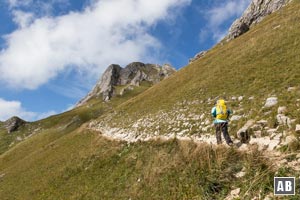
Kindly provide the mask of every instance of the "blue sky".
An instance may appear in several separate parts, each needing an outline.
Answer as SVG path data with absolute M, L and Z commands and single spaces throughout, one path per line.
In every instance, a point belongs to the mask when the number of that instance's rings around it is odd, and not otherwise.
M 70 108 L 90 91 L 108 65 L 113 63 L 125 66 L 129 63 L 135 61 L 160 64 L 168 63 L 179 69 L 187 64 L 189 59 L 199 52 L 210 48 L 218 42 L 226 33 L 232 22 L 239 17 L 250 3 L 250 0 L 141 0 L 5 0 L 1 0 L 0 5 L 0 82 L 2 86 L 0 90 L 0 120 L 3 121 L 14 115 L 20 116 L 28 121 L 32 121 L 65 111 Z

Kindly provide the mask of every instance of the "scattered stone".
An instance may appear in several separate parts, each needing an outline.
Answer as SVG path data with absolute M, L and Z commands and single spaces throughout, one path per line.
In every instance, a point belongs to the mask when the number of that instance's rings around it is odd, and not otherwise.
M 26 125 L 26 121 L 23 120 L 18 117 L 15 116 L 11 118 L 4 122 L 4 125 L 8 133 L 11 133 L 18 130 L 19 128 L 20 127 L 24 125 L 25 123 Z
M 297 124 L 296 127 L 295 131 L 297 132 L 295 133 L 300 133 L 300 124 Z
M 205 125 L 207 125 L 211 124 L 210 120 L 208 118 L 205 122 Z
M 262 137 L 262 131 L 258 130 L 260 131 L 254 131 L 253 133 L 256 138 L 258 138 Z
M 297 139 L 294 135 L 290 135 L 285 138 L 285 142 L 283 143 L 288 144 L 289 144 L 295 141 L 297 141 Z
M 243 151 L 247 151 L 248 149 L 248 145 L 246 144 L 241 144 L 243 145 L 239 146 L 239 150 Z
M 254 97 L 252 96 L 247 99 L 251 100 L 254 100 Z
M 289 87 L 287 91 L 290 92 L 297 90 L 296 89 L 296 87 Z
M 265 107 L 269 108 L 270 107 L 275 106 L 278 102 L 278 98 L 276 97 L 270 97 L 269 99 L 268 97 L 264 106 Z
M 290 129 L 292 127 L 291 122 L 292 122 L 290 118 L 282 114 L 278 114 L 276 117 L 279 124 L 282 125 L 287 125 Z
M 264 128 L 259 124 L 253 124 L 255 125 L 251 126 L 251 129 L 254 131 L 262 130 Z
M 233 196 L 239 197 L 238 196 L 240 192 L 240 188 L 238 188 L 233 190 L 232 190 L 230 194 Z
M 22 137 L 19 136 L 15 139 L 18 141 L 22 141 L 23 140 Z
M 7 174 L 4 173 L 0 175 L 0 179 L 1 179 Z
M 241 171 L 236 174 L 235 173 L 235 177 L 240 178 L 244 176 L 245 176 L 246 172 L 242 170 L 243 171 Z
M 253 120 L 248 120 L 244 126 L 240 129 L 239 129 L 237 133 L 237 137 L 240 139 L 241 143 L 248 143 L 250 140 L 250 135 L 249 131 L 250 127 L 256 122 Z
M 278 129 L 270 129 L 266 131 L 268 132 L 267 133 L 270 135 L 274 134 L 277 130 Z
M 191 63 L 203 57 L 204 57 L 207 52 L 208 51 L 202 51 L 198 53 L 193 57 L 194 58 L 189 59 L 189 63 Z
M 238 101 L 242 101 L 243 100 L 243 96 L 239 96 L 238 99 Z
M 282 106 L 278 108 L 278 114 L 284 114 L 288 111 L 287 110 L 286 106 Z
M 237 121 L 241 119 L 243 117 L 239 115 L 234 115 L 229 119 L 232 121 Z
M 268 122 L 267 120 L 262 120 L 255 122 L 260 125 L 265 126 L 269 123 Z
M 274 150 L 277 146 L 278 144 L 279 146 L 280 140 L 270 140 L 270 143 L 268 145 L 268 149 L 266 150 L 270 151 Z

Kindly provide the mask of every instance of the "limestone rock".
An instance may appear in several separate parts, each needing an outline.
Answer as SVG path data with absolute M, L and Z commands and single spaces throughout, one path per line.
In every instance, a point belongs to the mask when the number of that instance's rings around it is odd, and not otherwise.
M 256 122 L 253 120 L 248 120 L 244 126 L 240 129 L 239 129 L 237 133 L 237 137 L 240 139 L 241 143 L 248 143 L 250 140 L 250 129 L 249 131 L 250 127 Z
M 288 111 L 287 110 L 286 106 L 280 106 L 282 107 L 278 107 L 278 114 L 284 114 Z
M 243 117 L 239 115 L 234 115 L 229 119 L 232 121 L 237 121 L 241 119 Z
M 225 37 L 226 41 L 229 41 L 240 36 L 249 30 L 253 24 L 256 24 L 263 20 L 263 18 L 272 13 L 280 9 L 290 2 L 292 0 L 252 0 L 251 4 L 248 7 L 240 18 L 234 21 L 230 28 L 227 36 Z
M 300 124 L 297 124 L 296 127 L 295 131 L 298 133 L 300 133 Z
M 10 133 L 11 133 L 18 130 L 19 128 L 20 127 L 24 125 L 25 123 L 26 125 L 26 121 L 23 120 L 18 117 L 15 116 L 11 118 L 4 122 L 4 126 L 9 134 Z
M 298 88 L 294 87 L 289 87 L 288 90 L 288 92 L 292 92 L 296 90 Z
M 231 194 L 233 196 L 238 196 L 240 192 L 240 188 L 238 188 L 233 190 L 232 189 Z
M 278 98 L 276 97 L 270 97 L 269 99 L 268 97 L 264 106 L 265 107 L 270 107 L 275 106 L 278 102 Z
M 285 142 L 283 143 L 288 144 L 289 144 L 295 141 L 297 141 L 297 139 L 294 135 L 290 135 L 285 138 Z
M 277 120 L 280 125 L 287 125 L 290 129 L 292 125 L 291 126 L 292 122 L 291 119 L 288 117 L 282 114 L 278 114 L 276 117 Z
M 155 84 L 175 73 L 176 71 L 171 65 L 167 64 L 162 66 L 154 64 L 146 64 L 139 62 L 134 62 L 129 64 L 124 68 L 120 67 L 119 65 L 113 64 L 108 67 L 103 74 L 91 92 L 85 97 L 77 103 L 76 107 L 80 106 L 84 104 L 92 98 L 102 97 L 103 100 L 106 101 L 110 100 L 112 96 L 116 95 L 115 86 L 127 86 L 119 92 L 123 94 L 127 88 L 130 89 L 127 85 L 134 86 L 139 86 L 143 81 L 147 81 Z
M 203 57 L 203 55 L 204 57 L 207 52 L 208 51 L 206 51 L 202 51 L 198 53 L 197 53 L 193 58 L 189 59 L 189 63 L 191 63 Z

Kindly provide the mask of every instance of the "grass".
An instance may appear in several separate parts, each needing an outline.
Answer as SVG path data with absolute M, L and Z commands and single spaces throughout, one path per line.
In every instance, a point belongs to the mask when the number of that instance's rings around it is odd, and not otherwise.
M 241 152 L 233 148 L 215 147 L 208 145 L 179 140 L 139 142 L 132 144 L 109 140 L 86 128 L 91 119 L 121 127 L 131 127 L 132 123 L 147 115 L 146 121 L 158 121 L 159 127 L 151 127 L 153 132 L 158 128 L 161 134 L 168 132 L 170 120 L 174 120 L 179 131 L 185 130 L 184 123 L 192 124 L 191 130 L 187 134 L 203 134 L 198 128 L 198 120 L 182 120 L 191 114 L 205 114 L 205 119 L 211 120 L 209 114 L 215 100 L 220 97 L 226 98 L 229 106 L 238 114 L 244 116 L 240 121 L 231 123 L 230 132 L 233 132 L 245 124 L 248 119 L 267 120 L 270 128 L 276 125 L 275 119 L 278 106 L 288 106 L 287 116 L 299 123 L 300 95 L 300 48 L 300 26 L 298 22 L 300 18 L 300 1 L 295 1 L 282 10 L 268 17 L 245 34 L 229 43 L 220 43 L 212 49 L 202 58 L 185 67 L 173 75 L 152 87 L 147 83 L 128 91 L 123 96 L 118 95 L 108 102 L 102 103 L 101 99 L 93 98 L 85 105 L 70 111 L 35 122 L 31 123 L 12 134 L 8 135 L 0 123 L 0 192 L 1 200 L 22 199 L 71 199 L 216 199 L 224 199 L 232 189 L 241 188 L 240 199 L 251 199 L 259 194 L 263 197 L 273 192 L 273 179 L 274 175 L 299 177 L 300 173 L 284 166 L 278 170 L 262 153 L 256 150 Z M 277 107 L 263 108 L 266 98 L 274 95 L 278 97 L 279 102 Z M 281 151 L 299 151 L 299 143 L 283 146 Z M 16 137 L 26 137 L 35 130 L 35 134 L 23 141 L 17 142 Z M 242 170 L 246 171 L 245 176 L 238 178 L 234 175 Z M 231 98 L 240 96 L 245 97 L 239 102 Z M 292 86 L 297 88 L 292 93 L 286 89 Z M 298 194 L 287 199 L 300 198 Z M 255 97 L 251 101 L 248 97 Z M 118 92 L 123 88 L 117 88 Z M 282 131 L 287 127 L 281 127 Z
M 175 140 L 143 142 L 132 144 L 107 140 L 97 133 L 81 130 L 63 136 L 49 145 L 39 148 L 34 152 L 14 162 L 6 161 L 1 164 L 0 172 L 5 175 L 0 182 L 0 191 L 1 199 L 81 199 L 193 199 L 224 199 L 231 190 L 237 187 L 241 188 L 241 194 L 246 198 L 256 195 L 258 191 L 263 195 L 269 194 L 272 190 L 272 184 L 274 173 L 269 167 L 270 165 L 260 152 L 242 153 L 236 150 L 222 147 L 215 148 L 208 145 L 198 145 L 192 142 Z M 247 169 L 245 177 L 237 178 L 233 176 L 243 168 Z M 9 155 L 5 155 L 0 158 L 2 162 Z M 252 189 L 248 188 L 249 184 L 244 184 L 249 181 Z

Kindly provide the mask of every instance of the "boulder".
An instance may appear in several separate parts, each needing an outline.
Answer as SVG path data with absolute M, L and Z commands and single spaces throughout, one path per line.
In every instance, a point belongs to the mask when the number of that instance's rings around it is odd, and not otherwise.
M 251 4 L 248 7 L 240 18 L 234 21 L 234 22 L 231 26 L 228 32 L 228 34 L 225 38 L 226 41 L 229 41 L 240 36 L 249 30 L 253 24 L 257 24 L 258 23 L 268 15 L 278 10 L 290 2 L 292 0 L 252 0 Z
M 270 97 L 269 99 L 268 97 L 264 106 L 264 107 L 268 107 L 266 108 L 274 106 L 278 103 L 278 98 L 276 97 Z
M 206 51 L 202 51 L 198 53 L 197 53 L 193 58 L 189 59 L 189 63 L 191 63 L 203 57 L 203 55 L 204 57 L 207 52 L 208 51 Z
M 240 129 L 239 129 L 237 133 L 237 137 L 239 138 L 241 143 L 249 143 L 250 139 L 250 127 L 256 122 L 253 120 L 248 120 L 244 126 Z
M 20 127 L 24 125 L 25 123 L 26 125 L 26 121 L 23 120 L 18 117 L 15 116 L 9 119 L 4 122 L 4 126 L 9 134 L 10 133 L 11 133 L 18 130 L 19 128 Z

